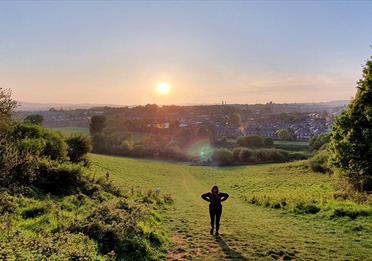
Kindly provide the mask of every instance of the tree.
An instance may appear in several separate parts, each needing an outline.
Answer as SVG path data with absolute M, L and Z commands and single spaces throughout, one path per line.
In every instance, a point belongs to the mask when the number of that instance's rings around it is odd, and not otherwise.
M 42 125 L 42 124 L 44 120 L 43 116 L 39 114 L 34 114 L 27 116 L 24 121 L 29 123 L 38 125 Z
M 267 137 L 265 138 L 264 139 L 264 143 L 266 147 L 272 147 L 274 144 L 274 142 L 272 138 L 268 137 Z
M 93 135 L 99 133 L 101 133 L 106 126 L 106 117 L 101 115 L 96 115 L 91 118 L 90 127 L 90 133 Z
M 357 92 L 355 97 L 349 105 L 347 109 L 338 117 L 337 117 L 332 129 L 331 140 L 329 147 L 331 152 L 331 163 L 353 186 L 358 191 L 372 191 L 372 100 L 372 57 L 367 62 L 363 69 L 362 79 L 357 82 Z
M 291 135 L 290 135 L 288 130 L 286 129 L 281 129 L 276 132 L 276 133 L 278 137 L 282 140 L 289 140 L 291 139 Z
M 12 112 L 13 112 L 17 105 L 17 102 L 12 99 L 11 96 L 11 92 L 9 89 L 5 89 L 0 87 L 0 126 L 1 124 L 1 123 L 9 120 L 11 116 Z
M 235 125 L 240 125 L 241 123 L 241 115 L 237 112 L 235 112 L 231 114 L 229 118 L 230 118 L 230 122 Z

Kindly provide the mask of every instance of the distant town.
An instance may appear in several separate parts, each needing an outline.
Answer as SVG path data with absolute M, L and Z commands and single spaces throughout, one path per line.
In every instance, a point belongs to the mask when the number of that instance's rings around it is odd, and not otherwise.
M 30 115 L 37 114 L 43 116 L 43 125 L 50 128 L 73 127 L 79 127 L 88 128 L 91 117 L 95 115 L 103 115 L 117 126 L 121 126 L 123 130 L 147 133 L 166 134 L 171 134 L 181 129 L 197 129 L 204 125 L 213 130 L 217 137 L 236 138 L 240 136 L 255 135 L 277 139 L 277 132 L 282 129 L 287 129 L 293 140 L 306 141 L 317 135 L 330 131 L 335 118 L 347 105 L 349 101 L 342 101 L 318 103 L 301 103 L 282 104 L 272 103 L 248 105 L 238 104 L 228 104 L 224 101 L 217 105 L 204 105 L 182 106 L 173 105 L 161 106 L 150 104 L 144 106 L 120 107 L 103 106 L 87 108 L 53 108 L 37 110 L 18 110 L 14 116 L 19 119 L 23 119 Z

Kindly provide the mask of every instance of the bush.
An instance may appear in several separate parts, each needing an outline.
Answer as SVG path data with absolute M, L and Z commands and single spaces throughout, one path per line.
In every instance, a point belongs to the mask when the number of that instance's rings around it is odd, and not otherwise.
M 53 132 L 39 126 L 30 124 L 26 124 L 16 124 L 14 127 L 9 129 L 7 135 L 8 139 L 18 145 L 18 147 L 21 153 L 30 153 L 39 156 L 43 156 L 48 157 L 53 160 L 59 160 L 61 161 L 66 160 L 67 152 L 67 146 L 62 137 L 60 133 Z
M 274 140 L 271 138 L 269 137 L 265 137 L 263 141 L 265 146 L 268 147 L 273 147 L 274 144 Z
M 259 136 L 253 135 L 254 136 L 249 136 L 239 137 L 237 141 L 237 144 L 240 146 L 245 147 L 249 147 L 256 148 L 263 147 L 265 146 L 263 138 Z
M 285 162 L 289 160 L 289 152 L 285 151 L 286 150 L 274 149 L 260 149 L 255 151 L 255 156 L 257 161 L 260 162 Z
M 213 154 L 212 158 L 218 165 L 222 166 L 227 165 L 231 165 L 233 162 L 233 154 L 230 150 L 222 148 L 223 149 L 216 149 Z
M 172 144 L 168 144 L 162 152 L 162 155 L 168 158 L 179 160 L 180 159 L 184 159 L 185 157 L 182 153 L 182 152 L 179 146 L 171 143 Z
M 16 198 L 12 196 L 5 192 L 0 192 L 0 215 L 3 215 L 7 213 L 13 213 L 16 209 L 18 207 L 17 200 Z
M 323 150 L 314 155 L 310 160 L 309 158 L 309 165 L 311 169 L 315 172 L 326 173 L 330 173 L 331 171 L 329 164 L 329 155 L 327 151 L 325 150 Z
M 34 183 L 35 186 L 40 188 L 49 193 L 57 195 L 72 194 L 70 193 L 75 192 L 84 186 L 85 182 L 83 178 L 83 171 L 81 166 L 75 164 L 67 163 L 61 163 L 45 160 L 41 160 L 39 163 L 39 172 Z
M 142 157 L 147 155 L 145 149 L 143 145 L 135 145 L 132 150 L 131 153 L 131 155 L 138 157 Z
M 233 154 L 233 158 L 234 162 L 239 162 L 240 160 L 240 153 L 242 149 L 241 147 L 236 147 L 238 148 L 234 148 L 232 152 Z
M 131 142 L 127 140 L 125 140 L 121 143 L 120 148 L 120 150 L 122 154 L 129 154 L 133 148 L 133 146 Z
M 91 143 L 90 138 L 84 135 L 79 134 L 71 136 L 65 140 L 68 146 L 68 156 L 71 162 L 75 162 L 73 163 L 84 161 L 87 153 L 91 150 Z
M 252 162 L 256 161 L 254 159 L 254 152 L 252 150 L 245 148 L 243 149 L 241 149 L 239 156 L 239 160 L 242 162 Z
M 306 153 L 302 152 L 293 152 L 289 153 L 289 160 L 293 161 L 298 160 L 304 160 L 308 158 L 308 155 Z
M 163 237 L 145 225 L 144 221 L 146 220 L 147 214 L 138 207 L 134 206 L 130 207 L 127 203 L 122 201 L 115 203 L 107 203 L 94 210 L 86 219 L 69 229 L 73 232 L 80 232 L 94 239 L 98 242 L 99 249 L 102 254 L 114 253 L 117 259 L 136 260 L 155 260 L 157 255 L 157 250 L 165 241 Z
M 310 149 L 312 151 L 316 151 L 322 148 L 326 144 L 330 141 L 330 135 L 329 133 L 325 133 L 323 134 L 322 134 L 315 136 L 311 139 L 309 143 Z

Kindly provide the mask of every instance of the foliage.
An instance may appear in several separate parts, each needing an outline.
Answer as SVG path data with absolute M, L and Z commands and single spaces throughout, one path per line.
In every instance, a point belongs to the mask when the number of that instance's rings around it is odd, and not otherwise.
M 10 120 L 11 114 L 14 110 L 17 105 L 17 102 L 12 99 L 11 96 L 11 91 L 0 87 L 0 121 Z
M 0 260 L 108 260 L 120 259 L 141 260 L 156 260 L 163 251 L 167 238 L 151 215 L 160 206 L 171 202 L 171 197 L 156 200 L 155 204 L 142 202 L 132 194 L 132 200 L 122 191 L 111 183 L 108 172 L 105 177 L 97 179 L 91 174 L 89 169 L 77 163 L 85 159 L 90 147 L 89 141 L 86 136 L 75 135 L 65 139 L 61 134 L 46 129 L 34 124 L 9 122 L 0 133 Z
M 241 115 L 237 112 L 232 113 L 229 117 L 230 119 L 230 121 L 231 123 L 235 125 L 240 125 L 242 120 L 241 119 Z
M 314 172 L 327 173 L 331 173 L 331 169 L 329 165 L 329 154 L 327 150 L 322 150 L 317 153 L 311 158 L 310 158 L 308 162 L 310 167 Z
M 68 146 L 68 152 L 67 154 L 70 160 L 70 161 L 75 163 L 84 161 L 85 159 L 86 154 L 91 150 L 91 142 L 88 136 L 80 134 L 74 134 L 66 139 L 66 142 Z
M 243 148 L 240 152 L 239 157 L 239 161 L 247 163 L 248 162 L 253 162 L 255 161 L 254 157 L 254 153 L 251 149 Z
M 259 136 L 254 135 L 252 136 L 247 136 L 239 137 L 237 141 L 237 143 L 239 146 L 246 147 L 254 148 L 263 147 L 265 146 L 264 140 L 263 138 Z
M 362 79 L 358 81 L 357 87 L 358 89 L 355 97 L 348 107 L 335 121 L 331 135 L 330 149 L 331 153 L 331 161 L 332 165 L 343 173 L 356 190 L 361 191 L 372 190 L 372 101 L 372 60 L 368 60 L 364 68 Z
M 233 154 L 233 161 L 235 162 L 239 162 L 240 160 L 240 153 L 243 148 L 241 147 L 237 147 L 235 148 L 234 148 L 232 152 Z
M 264 145 L 267 147 L 273 147 L 274 143 L 273 139 L 269 137 L 265 137 L 264 140 Z
M 310 149 L 311 151 L 315 151 L 319 150 L 327 144 L 330 140 L 330 135 L 329 133 L 325 133 L 323 134 L 322 134 L 315 136 L 311 139 L 309 143 Z
M 212 158 L 219 166 L 223 166 L 232 164 L 233 160 L 233 154 L 230 150 L 222 148 L 223 149 L 216 149 L 213 154 L 212 157 Z
M 96 115 L 92 117 L 91 120 L 89 127 L 90 133 L 93 135 L 99 133 L 101 133 L 106 126 L 106 117 L 102 115 Z
M 286 129 L 281 129 L 276 132 L 276 133 L 278 137 L 282 140 L 292 140 L 292 138 L 288 130 Z
M 42 124 L 44 120 L 43 116 L 39 114 L 34 114 L 27 116 L 24 120 L 25 122 L 38 125 L 42 125 Z

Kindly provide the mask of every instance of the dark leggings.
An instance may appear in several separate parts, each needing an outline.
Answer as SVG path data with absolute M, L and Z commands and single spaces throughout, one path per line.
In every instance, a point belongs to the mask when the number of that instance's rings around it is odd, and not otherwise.
M 210 206 L 209 209 L 210 216 L 211 222 L 211 228 L 214 228 L 214 223 L 216 220 L 216 231 L 218 231 L 220 226 L 220 219 L 222 212 L 222 206 L 220 207 L 216 207 Z

